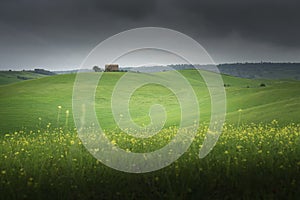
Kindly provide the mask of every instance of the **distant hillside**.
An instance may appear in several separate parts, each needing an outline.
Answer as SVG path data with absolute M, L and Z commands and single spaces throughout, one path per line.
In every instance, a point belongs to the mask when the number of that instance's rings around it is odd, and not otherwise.
M 55 74 L 73 74 L 79 72 L 77 71 L 84 72 L 93 72 L 93 70 L 91 69 L 83 69 L 77 70 L 79 69 L 76 69 L 72 70 L 67 70 L 53 71 Z
M 216 65 L 221 73 L 224 74 L 237 77 L 253 79 L 289 79 L 300 80 L 300 63 L 267 63 L 264 62 L 260 63 L 242 63 L 222 64 Z M 151 66 L 133 67 L 123 68 L 129 71 L 144 72 L 150 73 L 153 72 L 160 72 L 172 70 L 182 70 L 195 68 L 204 70 L 209 71 L 214 71 L 215 68 L 212 67 L 212 65 L 197 65 L 179 64 L 175 65 L 161 66 Z
M 212 65 L 196 65 L 180 64 L 172 64 L 174 65 L 170 65 L 164 66 L 163 65 L 157 66 L 150 66 L 132 67 L 127 67 L 121 68 L 121 69 L 129 71 L 138 72 L 148 73 L 161 72 L 175 70 L 184 70 L 198 68 L 196 69 L 201 69 L 209 71 L 213 71 Z
M 22 81 L 26 80 L 35 79 L 51 75 L 54 75 L 54 73 L 44 70 L 38 70 L 36 71 L 0 71 L 0 85 L 4 85 Z
M 264 63 L 242 63 L 226 64 L 222 64 L 218 65 L 218 67 L 221 72 L 221 73 L 243 78 L 260 79 L 291 79 L 300 80 L 300 63 L 266 63 L 262 62 Z
M 47 77 L 30 81 L 25 81 L 14 84 L 2 85 L 0 88 L 0 105 L 6 105 L 1 107 L 0 114 L 0 131 L 13 131 L 25 127 L 35 129 L 39 124 L 44 127 L 50 122 L 53 126 L 57 125 L 58 106 L 62 106 L 60 122 L 64 126 L 66 117 L 66 110 L 70 111 L 69 122 L 70 127 L 74 127 L 72 108 L 72 103 L 73 85 L 77 74 L 66 74 Z M 299 122 L 300 102 L 300 81 L 265 80 L 245 79 L 224 75 L 223 79 L 226 86 L 226 102 L 227 106 L 226 123 L 238 123 L 239 116 L 241 116 L 241 123 L 260 123 L 269 122 L 275 119 L 282 123 Z M 165 106 L 168 118 L 167 123 L 172 124 L 177 123 L 181 116 L 180 105 L 171 91 L 157 84 L 143 86 L 134 92 L 131 102 L 130 112 L 135 123 L 146 124 L 150 123 L 149 112 L 150 105 L 159 104 Z M 111 109 L 111 99 L 115 86 L 124 74 L 124 72 L 116 72 L 112 73 L 104 73 L 99 82 L 100 87 L 97 87 L 95 107 L 97 111 L 98 120 L 102 123 L 104 129 L 110 129 L 115 128 L 115 123 Z M 210 97 L 203 79 L 193 70 L 182 70 L 180 72 L 191 84 L 199 100 L 199 105 L 201 113 L 201 120 L 208 120 L 210 116 Z M 137 73 L 132 73 L 133 77 L 146 76 L 148 74 Z M 159 76 L 166 77 L 171 73 L 170 72 L 161 72 Z M 261 83 L 265 83 L 266 87 L 260 87 Z M 96 75 L 93 71 L 90 76 Z M 140 80 L 138 78 L 132 80 Z M 238 111 L 242 108 L 242 112 Z

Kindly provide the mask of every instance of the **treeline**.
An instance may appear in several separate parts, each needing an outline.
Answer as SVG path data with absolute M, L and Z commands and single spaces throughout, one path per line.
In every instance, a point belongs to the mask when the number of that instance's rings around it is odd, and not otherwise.
M 49 75 L 55 75 L 55 73 L 44 69 L 34 69 L 34 71 L 30 71 L 28 72 L 33 72 L 38 74 Z
M 22 72 L 27 72 L 39 74 L 46 75 L 54 75 L 57 73 L 51 72 L 51 71 L 40 68 L 37 68 L 33 70 L 27 70 L 23 69 Z M 13 73 L 13 72 L 17 72 L 19 71 L 15 71 L 10 69 L 10 70 L 7 71 Z
M 299 67 L 300 69 L 300 63 L 289 62 L 283 63 L 264 62 L 257 63 L 244 62 L 246 63 L 229 63 L 219 64 L 218 67 L 234 67 L 232 66 L 239 67 L 244 67 L 248 68 L 255 67 L 259 67 L 261 68 L 266 67 L 283 68 L 281 67 L 288 68 L 292 68 Z
M 245 62 L 247 63 L 237 63 L 223 64 L 219 64 L 218 67 L 221 73 L 244 78 L 269 79 L 294 79 L 299 80 L 300 78 L 300 63 L 275 63 L 269 62 L 253 63 L 249 63 Z

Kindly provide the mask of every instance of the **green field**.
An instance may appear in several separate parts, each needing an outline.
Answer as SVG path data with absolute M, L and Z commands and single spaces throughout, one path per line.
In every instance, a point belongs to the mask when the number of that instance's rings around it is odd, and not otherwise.
M 0 130 L 3 132 L 17 130 L 24 127 L 29 128 L 36 128 L 39 124 L 44 126 L 48 123 L 56 124 L 58 111 L 57 106 L 62 106 L 61 115 L 65 115 L 66 110 L 70 111 L 69 127 L 74 126 L 72 119 L 72 91 L 76 74 L 68 74 L 48 77 L 34 80 L 29 80 L 14 84 L 0 86 L 0 93 L 1 97 L 0 102 L 1 107 Z M 224 83 L 231 86 L 226 87 L 227 105 L 226 123 L 237 123 L 240 114 L 237 110 L 242 109 L 240 123 L 261 122 L 269 122 L 275 119 L 284 124 L 292 122 L 299 122 L 300 82 L 296 81 L 255 80 L 243 79 L 223 75 Z M 158 102 L 166 106 L 169 110 L 171 119 L 170 124 L 174 121 L 178 120 L 179 110 L 175 97 L 169 90 L 157 85 L 147 85 L 135 92 L 130 103 L 131 113 L 135 119 L 141 123 L 147 123 L 149 106 Z M 100 123 L 112 129 L 115 125 L 111 118 L 110 99 L 112 92 L 114 86 L 123 73 L 106 73 L 101 79 L 96 97 L 96 109 L 98 113 Z M 202 120 L 207 120 L 210 112 L 210 98 L 206 86 L 201 78 L 192 70 L 185 70 L 181 72 L 189 81 L 193 87 L 198 97 Z M 167 76 L 169 72 L 164 72 L 161 76 Z M 260 87 L 260 83 L 264 83 L 267 87 Z M 65 124 L 61 120 L 61 125 Z
M 0 193 L 3 199 L 142 199 L 263 199 L 297 199 L 300 194 L 300 124 L 299 120 L 300 106 L 300 82 L 288 80 L 254 80 L 223 76 L 227 99 L 226 121 L 223 133 L 213 151 L 203 159 L 199 159 L 198 154 L 205 135 L 210 117 L 210 99 L 208 91 L 201 77 L 193 70 L 183 70 L 179 72 L 185 76 L 193 88 L 199 101 L 201 125 L 194 141 L 188 151 L 174 163 L 164 169 L 144 174 L 130 174 L 117 171 L 103 165 L 89 154 L 78 138 L 72 115 L 72 93 L 76 74 L 72 74 L 52 76 L 10 84 L 0 85 L 1 106 L 0 131 Z M 158 103 L 164 105 L 168 117 L 164 129 L 155 137 L 148 139 L 136 139 L 127 136 L 119 131 L 112 117 L 111 98 L 114 86 L 124 73 L 116 72 L 103 74 L 96 92 L 95 106 L 99 122 L 112 142 L 131 152 L 147 152 L 163 146 L 175 135 L 180 118 L 179 102 L 171 91 L 159 85 L 151 84 L 143 86 L 134 92 L 129 103 L 130 113 L 137 124 L 144 125 L 150 123 L 148 113 L 151 105 Z M 168 72 L 161 72 L 159 76 L 168 76 Z M 144 76 L 137 72 L 135 76 Z
M 20 82 L 26 80 L 41 78 L 47 76 L 45 75 L 44 75 L 32 72 L 26 71 L 0 71 L 0 85 L 4 85 L 13 83 Z

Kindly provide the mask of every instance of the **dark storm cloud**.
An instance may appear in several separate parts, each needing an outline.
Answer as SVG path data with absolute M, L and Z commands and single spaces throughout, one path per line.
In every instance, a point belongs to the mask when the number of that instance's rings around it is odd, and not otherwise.
M 138 20 L 142 19 L 148 15 L 155 11 L 156 2 L 155 1 L 151 1 L 131 0 L 127 1 L 113 0 L 104 0 L 100 1 L 95 1 L 96 5 L 99 10 L 118 15 L 122 17 L 126 17 L 134 20 Z
M 78 0 L 5 0 L 0 2 L 0 67 L 21 65 L 30 66 L 42 65 L 55 66 L 78 65 L 87 53 L 99 42 L 110 36 L 126 29 L 135 27 L 132 23 L 140 22 L 155 11 L 156 1 L 148 1 L 130 0 L 124 1 L 108 0 L 100 1 L 94 0 L 90 1 Z M 77 57 L 77 60 L 72 58 Z
M 187 18 L 189 18 L 195 27 L 204 26 L 206 30 L 206 34 L 212 37 L 220 37 L 232 34 L 236 34 L 246 39 L 257 41 L 268 42 L 276 45 L 291 46 L 300 46 L 300 42 L 299 38 L 300 32 L 300 5 L 299 1 L 289 0 L 284 0 L 280 1 L 276 0 L 253 0 L 249 1 L 241 0 L 213 0 L 207 1 L 187 0 L 185 1 L 179 1 L 176 3 L 178 7 L 181 7 Z
M 263 60 L 286 59 L 299 61 L 300 43 L 299 37 L 300 33 L 300 11 L 300 2 L 291 0 L 183 0 L 71 0 L 0 0 L 0 67 L 7 66 L 27 66 L 46 65 L 50 67 L 78 66 L 80 62 L 95 45 L 110 36 L 122 31 L 136 27 L 155 26 L 170 28 L 180 31 L 196 39 L 208 49 L 216 58 L 220 62 L 248 60 Z M 289 57 L 283 57 L 283 52 Z
M 128 24 L 132 21 L 137 21 L 142 20 L 155 10 L 155 1 L 149 1 L 129 0 L 125 1 L 109 0 L 104 0 L 100 1 L 94 0 L 87 1 L 81 0 L 9 0 L 5 1 L 0 1 L 0 25 L 7 27 L 15 30 L 16 34 L 20 34 L 23 31 L 29 31 L 35 34 L 44 36 L 49 35 L 55 36 L 56 34 L 65 35 L 62 33 L 77 35 L 77 31 L 80 35 L 83 30 L 87 32 L 96 31 L 90 28 L 93 27 L 104 27 L 108 30 L 120 21 L 123 21 Z M 5 33 L 4 28 L 1 34 L 10 34 L 7 32 Z
M 103 14 L 107 14 L 114 18 L 128 18 L 133 20 L 138 19 L 142 19 L 149 14 L 155 10 L 155 1 L 125 0 L 127 1 L 119 0 L 89 0 L 87 1 L 81 0 L 15 0 L 0 1 L 0 13 L 1 21 L 13 22 L 18 23 L 31 22 L 37 22 L 45 20 L 50 21 L 54 19 L 59 19 L 63 22 L 65 20 L 81 20 L 81 18 L 85 18 L 99 15 Z

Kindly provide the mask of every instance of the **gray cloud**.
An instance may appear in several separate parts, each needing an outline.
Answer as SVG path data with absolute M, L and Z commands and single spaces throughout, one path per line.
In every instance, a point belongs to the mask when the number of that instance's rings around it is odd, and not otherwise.
M 0 68 L 19 66 L 25 67 L 40 66 L 47 66 L 51 68 L 77 67 L 85 56 L 93 47 L 106 38 L 119 32 L 136 27 L 151 26 L 160 26 L 180 31 L 199 41 L 213 56 L 217 62 L 251 61 L 272 60 L 299 61 L 300 42 L 298 38 L 300 34 L 299 12 L 300 2 L 295 0 L 210 0 L 201 1 L 193 0 L 182 1 L 178 0 L 155 0 L 151 1 L 131 0 L 92 0 L 88 1 L 80 0 L 2 0 L 0 4 Z
M 156 1 L 151 1 L 131 0 L 127 1 L 111 0 L 104 0 L 100 1 L 95 1 L 96 7 L 100 9 L 98 11 L 108 12 L 108 13 L 117 15 L 121 17 L 124 17 L 129 18 L 135 20 L 140 20 L 155 11 L 156 5 Z
M 286 46 L 300 46 L 300 40 L 297 39 L 300 34 L 300 25 L 299 21 L 300 17 L 300 11 L 299 13 L 300 3 L 297 1 L 292 0 L 282 1 L 273 1 L 269 0 L 265 1 L 254 0 L 250 1 L 241 0 L 239 1 L 235 0 L 219 1 L 214 0 L 210 1 L 205 1 L 187 0 L 186 2 L 178 1 L 177 5 L 184 9 L 186 14 L 193 17 L 191 22 L 196 26 L 198 21 L 200 26 L 205 26 L 207 35 L 211 35 L 213 37 L 220 37 L 232 34 L 237 34 L 244 38 L 256 41 L 268 42 L 275 44 Z

